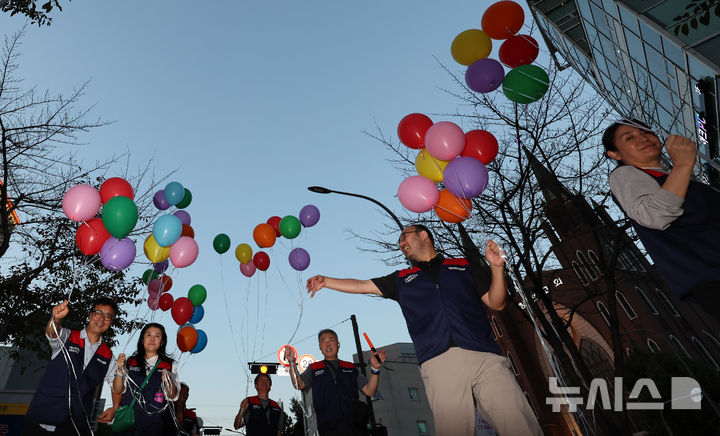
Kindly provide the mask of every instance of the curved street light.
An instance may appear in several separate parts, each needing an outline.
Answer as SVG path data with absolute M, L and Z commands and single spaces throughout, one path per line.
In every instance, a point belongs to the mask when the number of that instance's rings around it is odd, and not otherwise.
M 349 196 L 360 198 L 370 201 L 379 206 L 396 222 L 401 233 L 404 227 L 398 217 L 386 206 L 377 200 L 370 197 L 364 195 L 346 192 L 338 191 L 319 186 L 311 186 L 311 187 L 306 188 L 312 192 L 323 194 L 328 194 L 332 193 Z

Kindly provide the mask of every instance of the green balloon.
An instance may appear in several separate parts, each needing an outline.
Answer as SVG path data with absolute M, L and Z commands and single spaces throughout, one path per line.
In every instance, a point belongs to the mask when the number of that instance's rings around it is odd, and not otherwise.
M 189 299 L 195 307 L 199 306 L 205 302 L 207 297 L 207 293 L 206 289 L 202 285 L 196 284 L 191 287 L 188 293 L 188 297 Z
M 507 98 L 515 103 L 526 104 L 539 100 L 547 92 L 549 85 L 549 78 L 546 72 L 541 68 L 535 65 L 529 64 L 519 66 L 513 69 L 506 75 L 502 85 L 503 91 Z
M 288 215 L 281 219 L 279 226 L 279 230 L 282 235 L 288 239 L 292 239 L 296 238 L 299 234 L 301 230 L 301 223 L 299 219 L 292 215 Z
M 159 276 L 157 272 L 153 269 L 147 269 L 143 274 L 142 276 L 142 280 L 144 284 L 149 284 L 150 281 L 159 278 Z
M 229 236 L 223 233 L 216 235 L 213 241 L 213 246 L 216 252 L 222 254 L 228 251 L 230 247 L 231 243 Z
M 192 200 L 192 196 L 191 191 L 186 188 L 185 189 L 185 193 L 183 198 L 176 206 L 177 208 L 182 209 L 183 209 L 190 205 L 190 204 Z
M 130 198 L 122 196 L 117 196 L 108 200 L 104 205 L 102 211 L 102 222 L 108 232 L 117 239 L 121 239 L 128 235 L 134 228 L 138 220 L 138 208 Z

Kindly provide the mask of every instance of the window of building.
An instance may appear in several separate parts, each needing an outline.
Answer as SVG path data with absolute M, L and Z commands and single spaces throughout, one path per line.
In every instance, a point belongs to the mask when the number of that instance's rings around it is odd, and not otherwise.
M 654 352 L 659 352 L 661 351 L 660 348 L 656 342 L 652 339 L 648 338 L 647 340 L 647 344 L 651 352 L 656 353 Z
M 508 350 L 507 355 L 507 357 L 510 363 L 512 368 L 515 375 L 519 375 L 519 370 L 517 366 L 511 353 Z
M 684 346 L 680 341 L 680 340 L 673 335 L 670 335 L 670 337 L 671 341 L 675 344 L 679 351 L 681 351 L 689 358 L 690 358 L 690 354 Z
M 671 312 L 672 316 L 676 317 L 680 317 L 680 313 L 677 310 L 674 305 L 670 300 L 665 293 L 660 290 L 661 289 L 656 288 L 655 290 L 658 295 L 665 304 L 670 312 Z
M 590 281 L 595 281 L 598 277 L 595 271 L 591 268 L 589 263 L 584 253 L 577 249 L 576 254 L 580 263 L 580 267 L 588 276 Z
M 626 29 L 624 32 L 627 45 L 630 56 L 634 59 L 641 64 L 645 64 L 645 60 L 643 48 L 641 40 L 635 34 L 631 32 Z
M 663 50 L 666 57 L 672 62 L 679 67 L 683 69 L 685 68 L 685 60 L 682 49 L 666 37 L 662 37 L 663 46 Z
M 645 21 L 641 20 L 639 22 L 642 37 L 644 41 L 645 41 L 654 47 L 661 48 L 661 42 L 659 33 L 654 29 L 649 26 Z
M 423 420 L 416 420 L 416 424 L 419 436 L 420 435 L 427 435 L 428 433 L 427 421 Z
M 620 5 L 618 7 L 622 24 L 633 31 L 637 34 L 640 34 L 637 17 L 625 8 Z
M 709 363 L 714 366 L 715 370 L 720 370 L 720 366 L 709 351 L 702 342 L 693 336 L 691 340 L 695 345 L 695 346 L 701 350 L 702 354 Z
M 648 308 L 651 314 L 657 315 L 660 314 L 652 302 L 642 289 L 638 287 L 635 287 L 635 290 L 644 302 Z
M 603 318 L 608 325 L 609 327 L 610 323 L 610 319 L 608 310 L 606 305 L 602 302 L 598 301 L 596 304 L 600 314 L 601 314 Z
M 418 388 L 414 387 L 408 387 L 408 391 L 409 397 L 411 401 L 420 401 Z
M 495 316 L 491 316 L 491 322 L 494 332 L 497 337 L 502 337 L 503 335 L 502 329 L 501 329 L 499 324 Z
M 633 319 L 637 318 L 637 314 L 632 307 L 622 292 L 616 290 L 616 298 L 620 305 L 623 309 L 627 315 L 629 319 Z
M 576 261 L 571 261 L 571 265 L 573 270 L 582 284 L 585 285 L 589 283 L 588 277 L 587 277 L 582 269 L 581 269 Z
M 533 404 L 529 394 L 526 392 L 524 392 L 525 397 L 529 404 L 536 418 L 539 418 L 539 416 Z
M 590 262 L 590 266 L 594 269 L 598 276 L 602 275 L 602 271 L 600 267 L 600 261 L 598 255 L 592 250 L 588 250 L 588 258 Z

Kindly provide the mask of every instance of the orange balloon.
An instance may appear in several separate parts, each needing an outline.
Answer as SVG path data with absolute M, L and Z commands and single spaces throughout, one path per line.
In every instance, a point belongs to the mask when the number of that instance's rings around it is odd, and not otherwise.
M 481 26 L 483 31 L 493 39 L 501 40 L 506 39 L 515 34 L 521 29 L 524 21 L 524 12 L 522 8 L 518 3 L 508 0 L 503 0 L 492 4 L 484 13 L 481 20 Z
M 197 343 L 198 339 L 198 334 L 195 328 L 191 326 L 187 326 L 182 328 L 178 331 L 177 338 L 177 344 L 179 349 L 183 352 L 189 351 L 193 349 Z
M 182 226 L 182 231 L 181 236 L 187 236 L 191 238 L 194 238 L 195 234 L 193 229 L 190 225 L 184 224 Z
M 274 229 L 272 225 L 265 223 L 263 223 L 256 226 L 253 232 L 253 237 L 258 246 L 263 248 L 268 247 L 272 247 L 276 240 L 276 234 Z
M 171 288 L 173 284 L 173 283 L 172 279 L 168 276 L 167 275 L 163 275 L 160 279 L 162 283 L 161 292 L 160 290 L 161 293 L 166 292 L 168 292 Z
M 453 196 L 446 188 L 439 192 L 439 199 L 437 205 L 433 208 L 438 217 L 442 220 L 449 223 L 458 223 L 463 221 L 468 218 L 472 209 L 472 203 L 470 199 L 464 199 Z

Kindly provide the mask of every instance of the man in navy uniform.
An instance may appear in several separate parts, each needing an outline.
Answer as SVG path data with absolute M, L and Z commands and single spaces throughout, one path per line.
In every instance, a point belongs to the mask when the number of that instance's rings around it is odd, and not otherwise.
M 241 403 L 240 409 L 235 419 L 234 424 L 235 429 L 246 426 L 246 436 L 281 436 L 281 430 L 283 419 L 283 412 L 280 406 L 274 401 L 268 398 L 272 383 L 270 375 L 262 373 L 256 376 L 254 384 L 257 392 L 256 396 L 245 398 Z
M 300 375 L 298 371 L 294 351 L 290 346 L 285 348 L 286 359 L 291 363 L 290 375 L 293 385 L 299 390 L 312 389 L 313 406 L 317 417 L 317 425 L 320 436 L 344 436 L 367 435 L 365 402 L 359 402 L 359 392 L 371 397 L 376 393 L 379 381 L 380 365 L 375 354 L 371 352 L 371 374 L 369 380 L 361 375 L 353 363 L 339 360 L 338 353 L 340 344 L 336 333 L 330 329 L 324 329 L 318 333 L 319 347 L 325 360 L 313 363 Z M 379 350 L 378 355 L 383 362 L 386 357 L 384 350 Z
M 110 327 L 118 311 L 118 306 L 113 300 L 101 297 L 93 302 L 86 328 L 79 331 L 72 331 L 61 327 L 59 322 L 69 314 L 69 302 L 65 301 L 55 306 L 45 332 L 51 347 L 51 360 L 33 398 L 26 416 L 22 435 L 88 435 L 92 433 L 91 425 L 95 391 L 104 380 L 111 386 L 117 366 L 111 350 L 102 340 L 102 336 Z M 118 405 L 114 404 L 99 416 L 98 423 L 109 423 L 113 418 Z
M 412 267 L 370 280 L 340 279 L 318 275 L 307 280 L 307 289 L 311 296 L 324 287 L 347 293 L 376 295 L 397 301 L 404 315 L 414 346 L 433 416 L 437 436 L 474 436 L 476 408 L 500 436 L 516 436 L 541 435 L 542 431 L 509 366 L 492 337 L 486 309 L 501 310 L 505 307 L 507 291 L 504 273 L 504 262 L 502 250 L 494 241 L 488 241 L 485 253 L 489 268 L 471 265 L 467 259 L 446 259 L 435 251 L 433 236 L 424 225 L 408 225 L 400 234 L 398 245 Z

